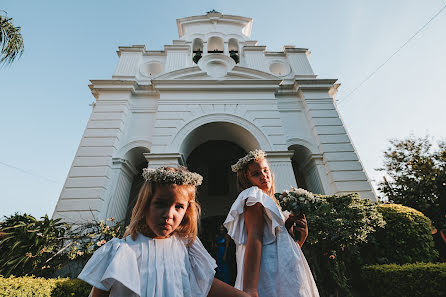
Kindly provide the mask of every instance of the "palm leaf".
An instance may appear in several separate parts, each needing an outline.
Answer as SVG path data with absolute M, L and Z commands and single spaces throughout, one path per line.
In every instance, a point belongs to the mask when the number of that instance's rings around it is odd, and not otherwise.
M 22 27 L 17 27 L 12 24 L 13 19 L 6 16 L 6 14 L 4 11 L 0 11 L 0 50 L 1 48 L 0 57 L 0 63 L 10 64 L 17 58 L 18 58 L 23 54 L 24 48 L 23 38 L 20 32 Z

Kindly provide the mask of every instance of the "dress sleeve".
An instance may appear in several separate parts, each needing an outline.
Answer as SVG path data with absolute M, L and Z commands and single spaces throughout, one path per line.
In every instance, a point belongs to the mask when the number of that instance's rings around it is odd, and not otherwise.
M 216 261 L 211 257 L 202 244 L 200 240 L 196 238 L 193 244 L 189 248 L 188 246 L 189 259 L 191 267 L 191 271 L 189 275 L 190 281 L 191 286 L 192 296 L 201 296 L 205 297 L 209 292 L 214 278 L 216 265 Z
M 134 277 L 139 275 L 137 260 L 135 253 L 124 241 L 116 238 L 115 238 L 108 242 L 95 252 L 82 270 L 78 277 L 96 288 L 106 291 L 110 291 L 111 287 L 116 284 L 120 291 L 127 289 L 131 291 L 128 295 L 135 294 L 138 296 L 140 295 L 140 277 Z
M 257 203 L 261 203 L 264 208 L 264 220 L 265 222 L 263 240 L 263 245 L 275 242 L 276 232 L 276 227 L 284 226 L 284 218 L 274 200 L 257 187 L 253 185 L 253 187 L 246 189 L 240 193 L 238 197 L 232 206 L 226 219 L 223 225 L 227 228 L 228 233 L 237 245 L 246 243 L 247 239 L 247 234 L 244 219 L 244 206 L 251 206 Z

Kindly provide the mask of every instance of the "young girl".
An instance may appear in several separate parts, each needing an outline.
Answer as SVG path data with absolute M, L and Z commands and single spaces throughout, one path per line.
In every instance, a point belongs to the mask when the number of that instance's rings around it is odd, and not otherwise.
M 191 297 L 206 296 L 249 296 L 244 293 L 214 278 L 216 264 L 196 236 L 200 211 L 200 207 L 195 199 L 196 187 L 201 184 L 202 178 L 199 174 L 190 172 L 183 168 L 162 167 L 156 170 L 145 168 L 142 174 L 146 180 L 141 189 L 124 239 L 113 239 L 107 243 L 95 252 L 78 277 L 93 286 L 90 296 L 95 297 L 101 296 L 122 297 L 166 297 L 187 296 Z
M 287 228 L 304 219 L 290 216 L 287 221 L 286 213 L 282 213 L 278 204 L 274 197 L 274 177 L 265 158 L 266 154 L 261 149 L 250 152 L 231 167 L 237 174 L 237 180 L 238 186 L 242 191 L 232 206 L 224 224 L 237 246 L 236 256 L 237 260 L 237 276 L 235 287 L 246 292 L 251 296 L 270 297 L 317 297 L 319 294 L 308 265 L 299 245 L 295 243 L 288 232 Z M 304 231 L 299 243 L 302 244 L 308 232 L 304 225 Z M 299 226 L 294 226 L 297 230 Z

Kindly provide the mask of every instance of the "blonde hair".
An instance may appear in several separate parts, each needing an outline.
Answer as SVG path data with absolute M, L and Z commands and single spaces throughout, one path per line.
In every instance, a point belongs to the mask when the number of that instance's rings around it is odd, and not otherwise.
M 265 158 L 257 158 L 259 159 L 254 159 L 250 161 L 243 167 L 237 171 L 237 188 L 239 192 L 240 192 L 248 188 L 253 186 L 248 177 L 249 166 L 255 162 L 263 159 L 267 161 Z M 267 194 L 275 200 L 274 198 L 275 188 L 274 175 L 269 166 L 269 163 L 267 162 L 271 175 L 272 183 L 271 189 L 270 189 L 269 193 L 265 193 Z
M 187 184 L 181 185 L 166 183 L 160 183 L 152 181 L 145 181 L 140 190 L 135 206 L 132 211 L 130 222 L 125 232 L 124 237 L 130 235 L 134 241 L 139 233 L 147 234 L 148 228 L 146 221 L 146 214 L 158 186 L 164 184 L 179 187 L 184 187 L 187 189 L 189 196 L 188 206 L 185 214 L 179 226 L 173 233 L 188 240 L 188 247 L 194 242 L 198 232 L 198 224 L 201 212 L 201 208 L 199 204 L 196 200 L 196 186 Z M 186 169 L 169 167 L 168 168 L 173 171 L 187 171 Z

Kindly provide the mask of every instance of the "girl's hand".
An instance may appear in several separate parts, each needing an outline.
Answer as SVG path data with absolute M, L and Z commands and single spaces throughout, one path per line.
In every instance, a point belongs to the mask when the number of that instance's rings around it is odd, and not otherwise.
M 108 291 L 104 291 L 99 289 L 95 287 L 93 287 L 91 292 L 90 295 L 92 297 L 107 297 L 109 296 L 109 292 Z
M 304 214 L 300 214 L 296 215 L 290 214 L 289 218 L 286 220 L 285 225 L 289 233 L 293 239 L 297 241 L 300 247 L 303 245 L 308 235 L 308 227 L 305 215 Z
M 243 291 L 249 295 L 249 296 L 254 297 L 258 297 L 258 294 L 257 289 L 247 289 Z
M 214 279 L 207 297 L 250 297 L 248 294 L 233 287 L 215 278 Z

